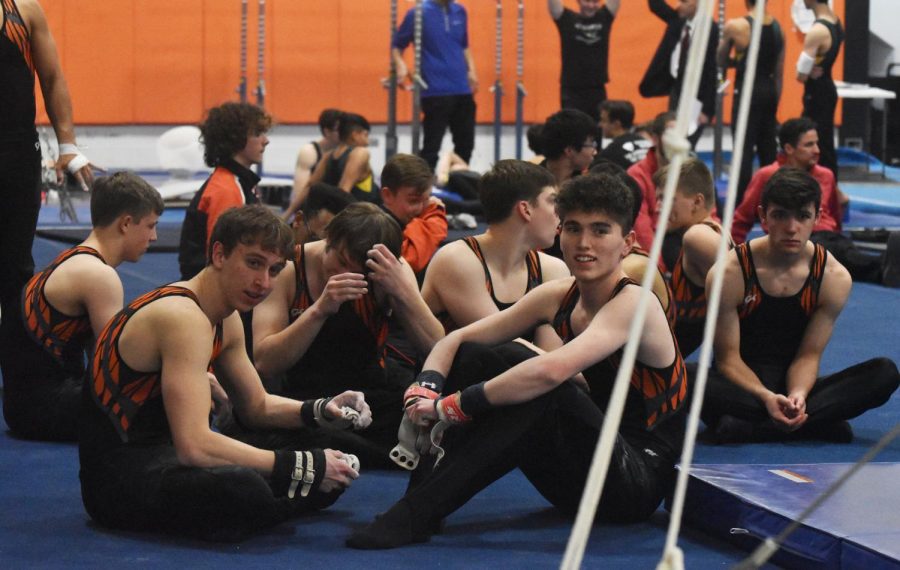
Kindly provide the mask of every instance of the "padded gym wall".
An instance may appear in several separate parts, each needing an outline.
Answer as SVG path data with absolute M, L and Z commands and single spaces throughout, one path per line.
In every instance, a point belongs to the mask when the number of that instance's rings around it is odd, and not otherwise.
M 178 124 L 199 122 L 206 108 L 239 97 L 241 0 L 41 0 L 49 21 L 72 96 L 77 124 Z M 379 81 L 387 75 L 389 47 L 389 0 L 269 0 L 266 4 L 265 86 L 267 107 L 281 123 L 314 123 L 322 107 L 332 106 L 361 113 L 374 123 L 386 121 L 386 93 Z M 663 25 L 641 0 L 624 0 L 612 30 L 608 97 L 632 100 L 640 122 L 665 109 L 665 98 L 642 99 L 636 88 L 663 34 Z M 525 121 L 538 122 L 559 108 L 559 41 L 544 0 L 525 0 Z M 469 11 L 470 43 L 479 77 L 478 122 L 493 121 L 493 99 L 488 87 L 494 82 L 495 0 L 459 0 Z M 787 42 L 784 87 L 778 118 L 782 120 L 801 114 L 802 85 L 794 80 L 794 65 L 802 45 L 802 34 L 794 28 L 790 15 L 791 0 L 771 0 L 769 10 L 782 24 Z M 504 0 L 503 52 L 504 122 L 514 122 L 517 0 Z M 248 23 L 248 93 L 252 102 L 257 81 L 257 0 L 250 0 Z M 402 90 L 398 98 L 398 121 L 410 121 L 411 96 Z M 728 18 L 745 14 L 744 1 L 728 0 Z M 835 11 L 843 16 L 845 0 L 833 0 Z M 400 18 L 414 2 L 400 0 Z M 724 117 L 730 118 L 731 92 L 729 87 Z M 835 66 L 837 79 L 842 77 L 843 54 Z M 38 121 L 47 122 L 40 97 Z M 567 7 L 578 9 L 575 0 L 564 0 Z

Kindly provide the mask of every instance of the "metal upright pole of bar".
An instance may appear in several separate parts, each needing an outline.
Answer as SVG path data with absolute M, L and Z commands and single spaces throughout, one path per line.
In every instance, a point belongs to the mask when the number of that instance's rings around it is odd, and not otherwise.
M 527 95 L 523 80 L 524 72 L 524 0 L 518 0 L 517 23 L 517 42 L 516 91 L 515 136 L 516 140 L 515 147 L 515 156 L 517 160 L 521 160 L 523 153 L 524 123 L 524 99 Z
M 257 75 L 256 102 L 259 107 L 265 108 L 265 98 L 266 94 L 264 77 L 265 69 L 266 29 L 265 12 L 265 0 L 258 0 L 258 18 Z M 263 163 L 261 159 L 257 167 L 257 175 L 263 176 Z
M 248 15 L 248 4 L 249 0 L 242 0 L 241 5 L 240 47 L 240 81 L 237 90 L 241 102 L 246 102 L 248 97 L 247 80 L 247 37 Z
M 411 128 L 412 148 L 412 154 L 418 154 L 420 149 L 420 140 L 421 120 L 420 116 L 421 110 L 421 91 L 423 88 L 427 89 L 427 85 L 422 78 L 421 73 L 421 53 L 423 6 L 423 0 L 416 0 L 414 24 L 414 71 L 412 84 L 413 94 L 413 104 Z
M 385 162 L 397 153 L 398 148 L 397 125 L 397 91 L 398 87 L 397 68 L 393 55 L 393 46 L 397 31 L 398 4 L 398 0 L 391 0 L 390 7 L 391 43 L 389 49 L 389 74 L 387 87 L 388 93 L 387 126 L 385 141 Z
M 503 46 L 502 35 L 502 0 L 496 0 L 495 50 L 495 82 L 491 89 L 494 95 L 494 163 L 500 161 L 502 136 L 502 100 L 503 96 L 502 79 L 502 50 Z
M 713 169 L 714 180 L 718 181 L 721 177 L 724 168 L 723 163 L 723 154 L 724 88 L 724 84 L 727 72 L 727 68 L 717 67 L 716 119 L 714 130 L 714 146 Z M 719 0 L 718 9 L 718 21 L 719 31 L 718 42 L 722 40 L 725 21 L 725 0 Z M 734 124 L 731 129 L 735 129 Z

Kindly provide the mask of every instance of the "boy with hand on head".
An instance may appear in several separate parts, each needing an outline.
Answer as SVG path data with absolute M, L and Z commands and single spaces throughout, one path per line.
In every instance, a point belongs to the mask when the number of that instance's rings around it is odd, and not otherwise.
M 123 305 L 123 288 L 115 268 L 124 261 L 137 262 L 156 238 L 157 221 L 163 210 L 163 201 L 155 189 L 135 174 L 121 172 L 96 180 L 91 198 L 92 231 L 84 242 L 59 254 L 51 264 L 31 278 L 22 292 L 18 314 L 3 315 L 16 326 L 5 326 L 0 351 L 4 386 L 3 409 L 6 422 L 12 432 L 27 439 L 73 441 L 77 439 L 77 421 L 81 400 L 85 355 L 90 355 L 94 340 L 109 320 Z
M 263 205 L 229 209 L 217 221 L 211 239 L 209 265 L 192 279 L 155 289 L 138 298 L 113 317 L 98 338 L 90 375 L 85 381 L 79 452 L 82 496 L 86 511 L 98 523 L 109 528 L 163 532 L 211 540 L 238 540 L 302 512 L 329 506 L 358 475 L 358 461 L 342 452 L 298 443 L 295 448 L 270 451 L 253 447 L 210 429 L 210 366 L 229 395 L 235 414 L 247 426 L 261 430 L 293 430 L 297 440 L 315 440 L 318 429 L 364 428 L 372 419 L 361 393 L 351 392 L 302 402 L 267 394 L 246 352 L 239 311 L 248 311 L 267 297 L 293 243 L 290 228 Z
M 391 216 L 373 204 L 355 203 L 348 206 L 327 225 L 324 240 L 296 246 L 292 259 L 273 282 L 273 293 L 255 309 L 253 322 L 255 363 L 261 374 L 269 380 L 284 375 L 283 394 L 300 398 L 336 394 L 348 389 L 362 391 L 373 410 L 374 424 L 359 434 L 330 432 L 328 442 L 359 455 L 364 465 L 392 466 L 387 453 L 395 442 L 396 428 L 403 412 L 398 402 L 407 384 L 395 385 L 385 370 L 385 343 L 390 319 L 397 319 L 417 350 L 425 354 L 442 335 L 440 324 L 430 311 L 421 296 L 412 269 L 400 256 L 401 240 L 400 227 Z

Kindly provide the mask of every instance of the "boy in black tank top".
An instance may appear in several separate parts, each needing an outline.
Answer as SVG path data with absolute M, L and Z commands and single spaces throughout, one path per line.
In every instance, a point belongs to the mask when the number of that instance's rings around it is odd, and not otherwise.
M 776 440 L 791 436 L 850 442 L 853 432 L 846 421 L 885 403 L 896 389 L 900 380 L 896 365 L 888 358 L 876 358 L 824 377 L 818 377 L 821 357 L 852 286 L 849 272 L 822 247 L 809 241 L 820 204 L 821 192 L 817 181 L 804 170 L 784 167 L 774 174 L 764 189 L 760 209 L 762 224 L 768 234 L 740 246 L 723 261 L 726 270 L 715 340 L 716 370 L 710 373 L 702 416 L 710 430 L 709 439 L 715 443 Z M 711 287 L 712 274 L 707 277 L 707 288 Z
M 163 210 L 163 201 L 154 188 L 134 174 L 121 172 L 96 180 L 91 198 L 92 231 L 84 242 L 60 253 L 52 263 L 32 277 L 20 292 L 17 312 L 4 314 L 5 325 L 0 334 L 0 363 L 4 381 L 3 410 L 6 423 L 15 436 L 38 440 L 73 441 L 77 439 L 85 356 L 90 357 L 95 339 L 112 316 L 123 307 L 123 286 L 114 268 L 124 262 L 137 262 L 156 237 L 156 223 Z
M 470 324 L 511 306 L 529 291 L 544 282 L 568 276 L 569 272 L 562 261 L 539 251 L 552 245 L 559 222 L 555 212 L 556 180 L 549 171 L 534 164 L 515 160 L 502 160 L 479 180 L 479 196 L 488 226 L 486 233 L 454 242 L 440 249 L 426 271 L 422 294 L 431 311 L 441 319 L 447 332 Z M 531 331 L 526 336 L 545 349 L 554 347 L 552 330 L 546 327 L 533 336 Z
M 710 171 L 703 162 L 695 158 L 688 158 L 682 165 L 677 184 L 675 196 L 667 227 L 669 232 L 683 232 L 680 250 L 667 264 L 671 268 L 670 281 L 676 308 L 675 332 L 682 355 L 687 357 L 701 345 L 706 317 L 707 303 L 705 284 L 707 274 L 714 261 L 722 234 L 721 227 L 712 213 L 715 202 L 715 191 Z M 660 194 L 667 178 L 669 165 L 665 165 L 653 176 Z
M 254 311 L 254 361 L 261 375 L 269 380 L 284 378 L 281 393 L 291 397 L 306 398 L 315 395 L 332 395 L 348 389 L 362 391 L 373 411 L 373 425 L 357 434 L 329 433 L 323 445 L 337 445 L 360 456 L 361 462 L 370 467 L 394 466 L 387 454 L 396 441 L 396 428 L 402 412 L 399 402 L 411 376 L 399 383 L 385 369 L 385 346 L 389 322 L 395 318 L 406 332 L 415 349 L 425 355 L 443 334 L 439 323 L 422 299 L 410 266 L 399 257 L 402 237 L 399 226 L 388 214 L 373 204 L 355 203 L 348 206 L 328 224 L 324 240 L 298 246 L 292 260 L 274 281 L 274 291 Z M 233 435 L 271 448 L 280 444 L 255 439 L 253 434 L 245 431 Z
M 318 448 L 314 442 L 320 429 L 364 428 L 372 418 L 361 393 L 350 392 L 303 402 L 268 394 L 247 354 L 239 311 L 249 311 L 271 292 L 273 281 L 283 266 L 292 243 L 291 229 L 265 206 L 256 205 L 231 209 L 220 216 L 212 232 L 209 264 L 192 279 L 156 289 L 138 298 L 112 318 L 99 337 L 89 376 L 85 380 L 79 450 L 82 497 L 86 510 L 97 523 L 110 528 L 161 532 L 212 540 L 238 540 L 302 512 L 329 506 L 358 475 L 359 466 L 339 450 Z M 210 429 L 211 398 L 210 370 L 220 380 L 242 422 L 260 431 L 294 431 L 296 447 L 274 451 L 253 447 Z
M 784 62 L 784 37 L 779 22 L 773 17 L 766 13 L 761 32 L 759 57 L 754 85 L 745 85 L 744 77 L 753 21 L 750 15 L 729 20 L 723 28 L 723 35 L 717 50 L 717 60 L 720 67 L 725 68 L 732 66 L 736 68 L 732 117 L 732 131 L 736 131 L 737 115 L 741 95 L 749 95 L 751 100 L 738 184 L 737 204 L 741 202 L 744 192 L 751 178 L 754 154 L 758 157 L 760 166 L 766 166 L 775 160 L 777 153 L 776 115 L 781 92 Z M 745 0 L 746 8 L 752 12 L 757 0 Z
M 564 184 L 556 202 L 562 223 L 562 252 L 573 277 L 542 284 L 508 309 L 453 332 L 435 346 L 417 382 L 406 394 L 406 416 L 426 436 L 438 420 L 438 430 L 457 424 L 467 425 L 448 429 L 442 443 L 446 450 L 438 468 L 430 471 L 428 461 L 421 461 L 408 493 L 385 514 L 351 536 L 347 545 L 359 549 L 391 548 L 425 540 L 441 521 L 506 472 L 518 467 L 550 502 L 570 516 L 576 513 L 629 327 L 641 291 L 622 271 L 621 262 L 633 245 L 631 193 L 622 182 L 608 175 L 586 175 Z M 603 519 L 621 522 L 643 520 L 651 515 L 671 488 L 674 465 L 683 440 L 683 401 L 687 386 L 685 368 L 661 304 L 654 300 L 650 306 L 607 481 L 599 512 Z M 554 351 L 523 361 L 512 368 L 486 346 L 510 340 L 539 324 L 551 324 L 566 344 Z M 590 387 L 589 395 L 567 379 L 582 371 Z
M 342 111 L 331 108 L 326 108 L 319 114 L 318 124 L 322 137 L 317 141 L 310 142 L 302 146 L 299 151 L 296 159 L 292 194 L 297 193 L 307 185 L 308 180 L 324 154 L 329 152 L 340 143 L 339 130 L 339 121 Z
M 834 141 L 834 115 L 838 97 L 832 74 L 832 69 L 844 39 L 844 32 L 840 21 L 829 6 L 827 0 L 804 0 L 806 7 L 814 11 L 816 19 L 805 38 L 803 49 L 797 61 L 797 80 L 804 84 L 803 107 L 803 115 L 812 118 L 817 125 L 821 155 L 819 164 L 833 171 L 837 180 L 838 174 L 838 167 Z

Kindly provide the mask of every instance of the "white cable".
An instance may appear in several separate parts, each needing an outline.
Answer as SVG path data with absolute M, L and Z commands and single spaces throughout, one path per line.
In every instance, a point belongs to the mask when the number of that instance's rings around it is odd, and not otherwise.
M 622 415 L 641 335 L 643 331 L 648 305 L 653 296 L 652 289 L 655 272 L 646 271 L 643 279 L 641 296 L 633 318 L 617 375 L 577 515 L 561 566 L 565 570 L 574 570 L 580 567 L 584 552 L 605 482 L 612 452 Z M 680 95 L 675 129 L 664 136 L 666 155 L 670 157 L 670 165 L 663 196 L 662 208 L 658 218 L 658 225 L 649 255 L 648 267 L 656 267 L 660 255 L 680 169 L 689 148 L 685 141 L 692 108 L 698 92 L 711 26 L 711 0 L 700 0 L 695 19 L 696 27 L 687 60 L 684 79 Z
M 725 265 L 722 261 L 727 253 L 737 193 L 737 188 L 751 101 L 750 93 L 755 82 L 762 26 L 765 15 L 765 0 L 760 0 L 755 7 L 747 64 L 739 107 L 726 199 L 723 216 L 722 235 L 718 245 L 713 272 L 712 288 L 707 293 L 707 312 L 697 374 L 693 387 L 693 396 L 685 434 L 680 467 L 671 509 L 669 526 L 663 556 L 656 570 L 679 570 L 683 568 L 683 557 L 677 545 L 683 509 L 701 411 L 712 354 L 712 347 L 724 279 Z

